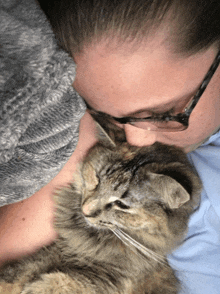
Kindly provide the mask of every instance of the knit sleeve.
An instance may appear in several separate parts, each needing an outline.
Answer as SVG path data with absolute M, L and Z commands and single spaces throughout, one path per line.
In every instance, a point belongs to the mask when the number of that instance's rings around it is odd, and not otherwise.
M 78 139 L 79 122 L 85 111 L 85 104 L 72 87 L 75 75 L 75 64 L 68 54 L 58 48 L 53 33 L 47 20 L 43 13 L 33 0 L 0 0 L 0 132 L 0 206 L 19 201 L 30 196 L 56 176 L 73 152 L 76 146 Z

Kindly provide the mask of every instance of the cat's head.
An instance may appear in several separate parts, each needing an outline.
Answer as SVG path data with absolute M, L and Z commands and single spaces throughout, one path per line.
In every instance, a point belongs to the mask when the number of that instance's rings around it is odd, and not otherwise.
M 128 234 L 137 241 L 146 246 L 163 246 L 165 251 L 181 238 L 186 230 L 188 220 L 189 216 L 198 204 L 201 185 L 197 176 L 188 162 L 184 153 L 178 148 L 157 143 L 151 146 L 141 148 L 130 146 L 125 142 L 118 146 L 107 148 L 101 144 L 97 144 L 92 150 L 84 162 L 81 167 L 80 174 L 81 180 L 78 188 L 82 196 L 81 205 L 81 210 L 87 222 L 91 227 L 112 229 L 119 228 Z

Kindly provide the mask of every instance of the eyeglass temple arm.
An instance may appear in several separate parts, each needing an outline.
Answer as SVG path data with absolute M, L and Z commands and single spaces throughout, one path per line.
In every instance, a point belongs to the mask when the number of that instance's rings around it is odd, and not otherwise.
M 197 92 L 189 105 L 186 107 L 185 112 L 186 115 L 189 116 L 193 110 L 195 106 L 198 102 L 202 95 L 209 83 L 211 79 L 218 67 L 220 62 L 220 49 L 213 63 L 205 77 Z

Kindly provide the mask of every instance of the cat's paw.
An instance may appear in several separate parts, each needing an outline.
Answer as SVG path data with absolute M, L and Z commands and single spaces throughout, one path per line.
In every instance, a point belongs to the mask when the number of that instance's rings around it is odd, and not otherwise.
M 71 294 L 75 293 L 73 288 L 71 284 L 72 280 L 69 276 L 63 273 L 59 272 L 56 273 L 44 274 L 41 275 L 40 280 L 35 281 L 31 283 L 25 285 L 21 293 L 22 294 Z

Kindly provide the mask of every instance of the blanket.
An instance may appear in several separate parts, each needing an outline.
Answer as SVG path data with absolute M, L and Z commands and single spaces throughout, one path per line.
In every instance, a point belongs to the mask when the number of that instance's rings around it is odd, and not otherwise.
M 79 123 L 86 109 L 85 104 L 72 87 L 75 75 L 75 64 L 68 54 L 59 48 L 49 23 L 39 6 L 32 0 L 0 0 L 0 206 L 19 201 L 29 197 L 55 177 L 72 154 L 77 144 Z

